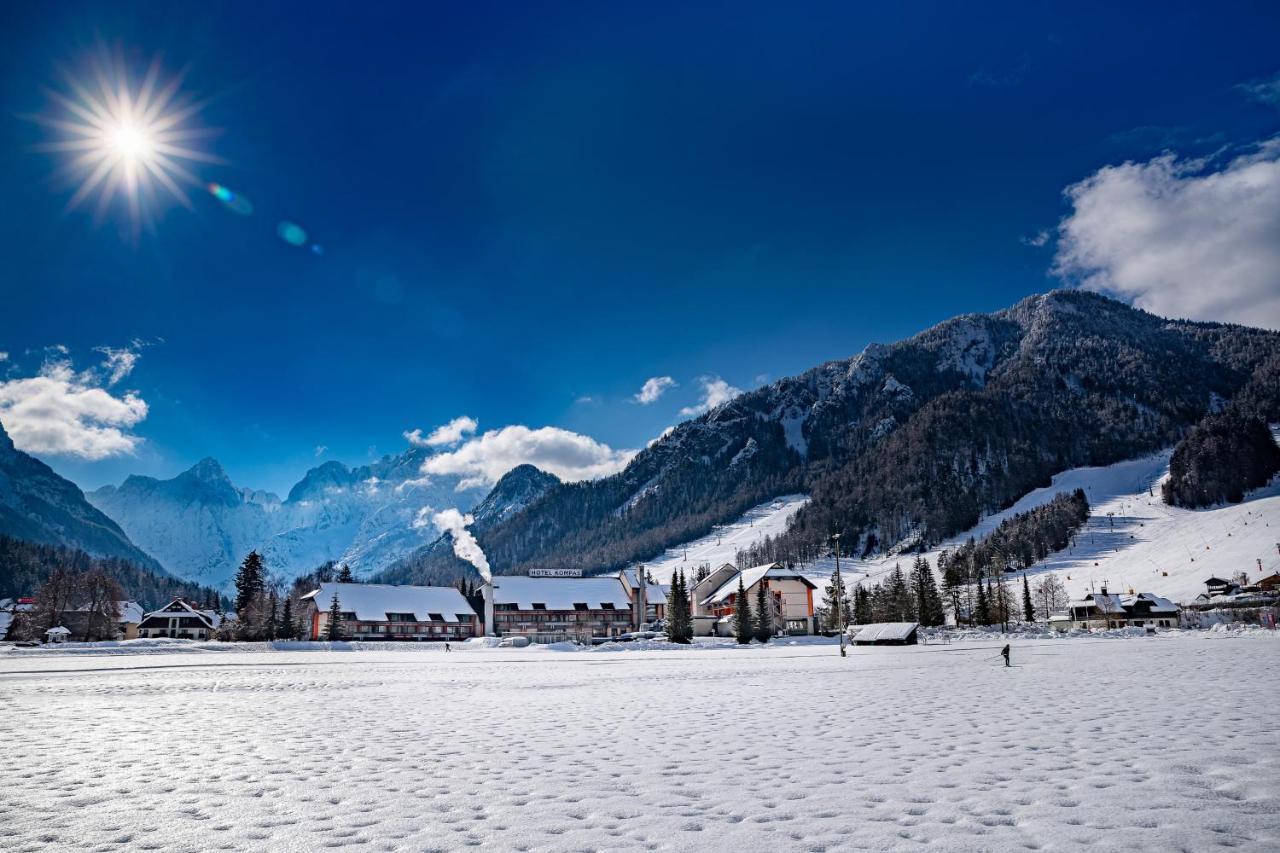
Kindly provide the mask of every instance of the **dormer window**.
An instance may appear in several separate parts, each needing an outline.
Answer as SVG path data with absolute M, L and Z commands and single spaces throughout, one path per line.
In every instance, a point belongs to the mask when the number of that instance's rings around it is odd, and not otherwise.
M 545 603 L 535 602 L 530 606 L 534 610 L 545 611 L 547 608 Z
M 429 620 L 439 622 L 445 621 L 444 616 L 439 613 L 428 613 Z
M 585 611 L 589 610 L 588 604 L 584 602 L 580 603 L 574 603 L 574 609 L 578 611 Z
M 417 621 L 415 613 L 390 612 L 385 613 L 389 622 L 413 622 Z

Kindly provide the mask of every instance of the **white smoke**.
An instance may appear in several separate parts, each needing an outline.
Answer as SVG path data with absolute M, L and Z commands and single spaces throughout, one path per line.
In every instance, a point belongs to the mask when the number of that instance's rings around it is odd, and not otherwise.
M 487 558 L 475 537 L 467 528 L 474 520 L 473 515 L 461 513 L 456 507 L 433 513 L 432 508 L 421 508 L 414 523 L 415 528 L 425 526 L 426 518 L 430 515 L 431 522 L 441 532 L 451 534 L 455 556 L 472 564 L 487 583 L 492 583 L 492 574 Z

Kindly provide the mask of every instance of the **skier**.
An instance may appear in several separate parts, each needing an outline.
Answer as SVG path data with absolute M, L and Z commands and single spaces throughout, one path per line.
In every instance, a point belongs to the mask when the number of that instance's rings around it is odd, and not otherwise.
M 1000 653 L 1003 657 L 1005 666 L 1007 667 L 1011 666 L 1010 659 L 1010 645 L 1006 644 L 1003 648 Z
M 446 639 L 444 646 L 445 646 L 445 651 L 450 653 L 451 649 L 450 642 Z

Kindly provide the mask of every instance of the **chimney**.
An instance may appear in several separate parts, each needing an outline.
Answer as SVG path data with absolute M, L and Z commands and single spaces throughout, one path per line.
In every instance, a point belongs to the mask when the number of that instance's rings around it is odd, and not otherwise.
M 482 588 L 484 603 L 484 632 L 485 636 L 497 636 L 495 628 L 494 605 L 494 585 L 491 580 L 485 582 Z
M 644 565 L 639 565 L 636 570 L 635 574 L 637 582 L 637 587 L 635 595 L 635 630 L 642 630 L 647 616 L 647 578 Z

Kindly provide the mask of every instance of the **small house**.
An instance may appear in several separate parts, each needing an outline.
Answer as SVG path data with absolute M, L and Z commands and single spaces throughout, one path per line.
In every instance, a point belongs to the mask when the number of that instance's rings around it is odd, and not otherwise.
M 1204 582 L 1209 597 L 1217 595 L 1225 595 L 1230 594 L 1236 591 L 1238 587 L 1234 582 L 1216 577 L 1211 577 Z
M 1089 593 L 1081 599 L 1069 602 L 1066 610 L 1053 615 L 1049 621 L 1052 628 L 1062 631 L 1077 629 L 1089 630 L 1098 629 L 1112 629 L 1128 627 L 1175 628 L 1179 626 L 1181 608 L 1169 600 L 1151 593 L 1141 593 L 1134 595 L 1110 595 L 1104 586 L 1100 593 Z
M 1280 593 L 1280 573 L 1274 573 L 1266 577 L 1262 578 L 1257 582 L 1257 586 L 1261 592 L 1270 593 Z
M 207 640 L 213 638 L 222 622 L 222 617 L 213 611 L 198 609 L 178 597 L 161 609 L 144 614 L 136 632 L 140 638 L 158 638 L 163 637 L 199 640 Z
M 895 623 L 876 623 L 851 627 L 856 630 L 852 638 L 854 645 L 874 645 L 878 646 L 891 645 L 914 645 L 918 643 L 918 622 L 899 622 Z
M 62 643 L 68 640 L 71 634 L 70 630 L 62 626 L 55 626 L 45 631 L 46 638 L 46 642 L 51 643 Z

